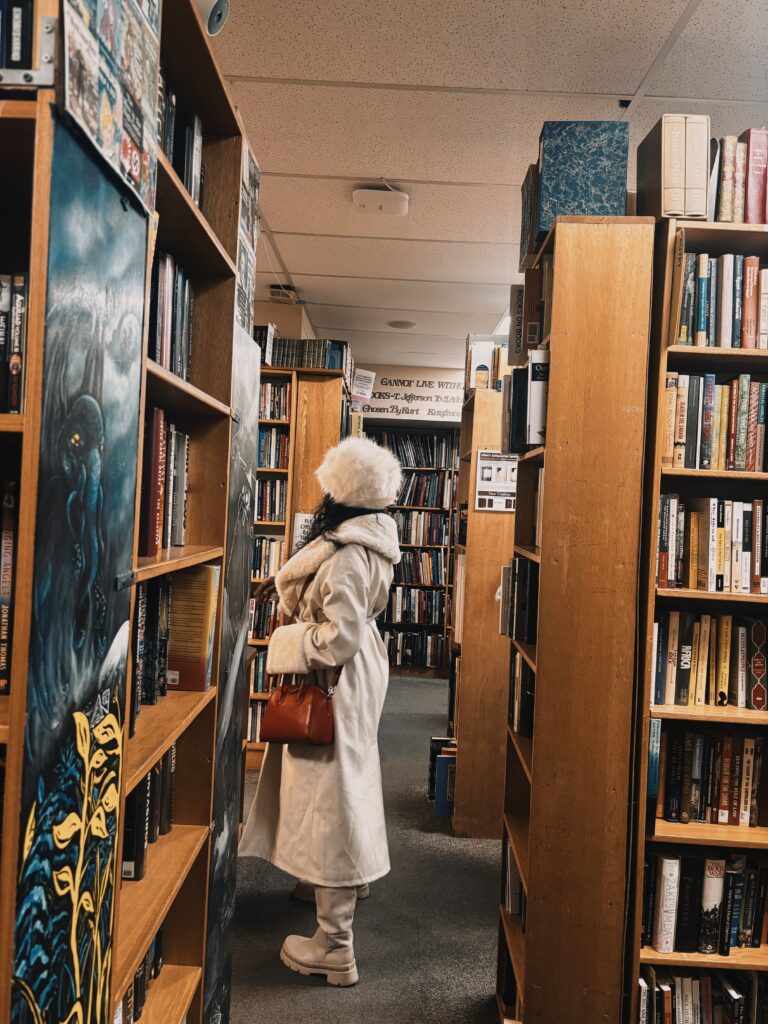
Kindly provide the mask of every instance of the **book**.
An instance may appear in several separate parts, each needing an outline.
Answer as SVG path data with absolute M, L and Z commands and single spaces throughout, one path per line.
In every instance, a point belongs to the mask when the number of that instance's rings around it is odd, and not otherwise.
M 718 284 L 718 292 L 716 342 L 717 347 L 732 348 L 733 312 L 734 286 L 734 254 L 724 254 L 719 259 Z
M 743 284 L 742 317 L 741 348 L 757 348 L 757 338 L 759 286 L 759 257 L 747 255 L 744 259 Z
M 723 895 L 723 886 L 725 870 L 725 860 L 709 857 L 704 860 L 703 873 L 703 883 L 701 893 L 700 922 L 698 952 L 712 954 L 717 952 L 719 941 L 720 917 Z
M 168 685 L 185 690 L 203 690 L 210 687 L 215 625 L 215 616 L 218 598 L 220 573 L 220 565 L 202 565 L 175 573 L 173 584 L 173 611 L 168 650 L 168 665 L 170 672 L 178 673 L 178 678 L 169 676 Z
M 0 274 L 0 411 L 5 411 L 7 407 L 8 387 L 8 363 L 11 329 L 12 280 L 12 276 L 8 274 Z
M 686 116 L 681 114 L 664 114 L 637 147 L 637 214 L 658 217 L 681 217 L 686 215 Z M 694 154 L 694 167 L 699 167 L 698 154 Z M 697 134 L 692 130 L 691 143 L 693 147 Z M 695 172 L 691 179 L 692 185 L 697 177 Z
M 696 277 L 695 310 L 694 316 L 695 330 L 693 342 L 696 346 L 707 346 L 709 336 L 707 319 L 709 296 L 708 292 L 709 284 L 709 257 L 707 253 L 702 253 L 697 256 L 696 265 Z
M 653 933 L 653 947 L 660 953 L 674 952 L 674 944 L 680 871 L 680 857 L 663 855 L 659 857 L 656 910 Z
M 733 293 L 733 318 L 731 336 L 731 343 L 734 348 L 741 347 L 743 309 L 744 255 L 736 254 L 734 258 Z
M 550 352 L 547 348 L 543 350 L 531 350 L 529 354 L 528 369 L 527 433 L 526 441 L 529 446 L 540 446 L 544 444 L 546 439 L 547 398 L 548 394 Z
M 732 222 L 734 213 L 734 185 L 737 137 L 732 135 L 725 135 L 721 143 L 721 153 L 719 187 L 717 211 L 717 220 L 723 222 Z
M 136 881 L 144 877 L 146 866 L 146 856 L 149 836 L 150 820 L 150 791 L 151 773 L 149 771 L 126 797 L 122 860 L 122 879 Z
M 707 219 L 709 204 L 710 119 L 708 115 L 688 114 L 685 119 L 685 218 Z
M 768 130 L 749 128 L 739 137 L 739 141 L 746 146 L 744 222 L 754 224 L 766 223 L 766 183 L 768 171 Z
M 699 855 L 682 856 L 680 863 L 678 905 L 675 932 L 674 949 L 679 952 L 699 952 L 700 926 L 702 907 L 702 887 L 704 879 L 704 861 Z
M 165 469 L 166 453 L 166 429 L 165 416 L 162 409 L 150 407 L 147 412 L 147 422 L 145 426 L 142 477 L 141 506 L 139 540 L 139 551 L 141 555 L 151 557 L 157 554 L 162 542 L 162 519 L 164 504 Z
M 2 511 L 0 515 L 0 695 L 6 695 L 10 693 L 12 653 L 13 602 L 17 517 L 18 487 L 15 480 L 4 480 L 2 486 Z
M 7 409 L 9 413 L 19 413 L 23 412 L 24 377 L 23 370 L 25 359 L 27 307 L 27 290 L 26 279 L 23 274 L 15 274 L 12 278 L 10 329 L 8 348 L 8 386 Z
M 746 143 L 739 141 L 736 148 L 734 180 L 733 223 L 743 223 L 745 218 L 746 175 L 747 171 L 747 147 Z

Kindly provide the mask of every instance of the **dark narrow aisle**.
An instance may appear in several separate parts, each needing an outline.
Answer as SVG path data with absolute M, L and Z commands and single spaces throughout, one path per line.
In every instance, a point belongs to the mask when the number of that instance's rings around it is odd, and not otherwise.
M 289 898 L 292 879 L 263 862 L 248 857 L 240 860 L 233 956 L 232 1024 L 294 1024 L 298 1019 L 320 1024 L 366 1024 L 386 1020 L 401 1024 L 490 1024 L 498 1019 L 494 1000 L 499 880 L 499 841 L 453 840 L 445 820 L 434 818 L 424 792 L 429 735 L 442 734 L 445 720 L 446 686 L 433 680 L 392 679 L 380 734 L 392 873 L 372 887 L 372 897 L 358 906 L 355 922 L 355 949 L 361 980 L 354 989 L 336 990 L 318 978 L 299 978 L 281 965 L 278 954 L 283 938 L 291 932 L 309 935 L 315 928 L 313 908 L 296 905 Z

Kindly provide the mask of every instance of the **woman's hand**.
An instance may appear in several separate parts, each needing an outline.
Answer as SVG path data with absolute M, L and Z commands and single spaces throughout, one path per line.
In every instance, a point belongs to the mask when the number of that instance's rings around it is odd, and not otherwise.
M 275 583 L 275 577 L 271 576 L 258 586 L 254 593 L 255 601 L 257 605 L 265 604 L 277 593 Z

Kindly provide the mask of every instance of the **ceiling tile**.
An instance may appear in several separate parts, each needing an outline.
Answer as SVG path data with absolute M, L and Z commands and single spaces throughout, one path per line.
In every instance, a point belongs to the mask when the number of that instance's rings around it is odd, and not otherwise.
M 470 282 L 508 284 L 517 268 L 518 245 L 404 241 L 283 235 L 276 242 L 283 260 L 291 274 L 317 274 L 418 280 Z
M 498 315 L 506 309 L 509 301 L 509 288 L 505 285 L 470 284 L 460 285 L 431 282 L 313 276 L 294 274 L 292 279 L 302 300 L 309 304 L 348 305 L 407 311 L 440 311 Z M 272 275 L 257 274 L 257 288 L 264 290 L 272 279 Z
M 384 4 L 368 0 L 330 0 L 312 5 L 303 0 L 263 0 L 259 3 L 233 4 L 229 23 L 214 44 L 227 73 L 272 78 L 292 77 L 315 80 L 527 90 L 624 93 L 634 92 L 686 4 L 683 0 L 609 0 L 582 0 L 570 3 L 554 0 L 512 4 L 507 0 L 393 0 Z
M 520 185 L 528 165 L 536 156 L 540 129 L 543 120 L 616 118 L 620 113 L 616 99 L 596 97 L 455 94 L 236 82 L 233 91 L 262 171 L 428 181 Z
M 468 333 L 487 334 L 493 332 L 507 304 L 494 314 L 478 314 L 435 312 L 425 312 L 417 313 L 411 310 L 395 309 L 377 309 L 342 306 L 331 306 L 306 304 L 307 311 L 314 326 L 321 331 L 326 329 L 332 331 L 347 329 L 358 331 L 394 333 L 398 337 L 404 336 L 404 332 L 386 325 L 389 321 L 398 320 L 413 321 L 416 325 L 409 333 L 421 335 L 438 335 L 465 338 Z
M 456 367 L 460 367 L 464 364 L 465 340 L 449 337 L 403 335 L 390 333 L 357 333 L 349 331 L 337 331 L 333 333 L 336 340 L 349 340 L 356 363 L 372 361 L 394 365 L 410 365 Z
M 768 75 L 766 71 L 766 52 L 768 48 L 768 0 L 703 0 L 652 83 L 651 94 L 658 96 L 675 96 L 746 100 L 768 100 Z
M 290 177 L 286 178 L 266 175 L 262 179 L 260 201 L 272 232 L 306 232 L 310 233 L 494 242 L 507 242 L 519 238 L 519 189 L 515 186 L 467 186 L 399 184 L 396 180 L 389 183 L 410 195 L 409 213 L 403 217 L 359 214 L 353 208 L 352 193 L 357 186 L 372 183 Z

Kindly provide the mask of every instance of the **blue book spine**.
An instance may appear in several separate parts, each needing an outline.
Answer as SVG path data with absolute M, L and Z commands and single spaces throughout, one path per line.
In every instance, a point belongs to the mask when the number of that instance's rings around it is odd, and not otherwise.
M 739 937 L 741 910 L 744 886 L 744 874 L 740 873 L 737 877 L 734 889 L 734 897 L 733 910 L 731 918 L 731 934 L 730 943 L 731 947 L 739 947 Z
M 434 816 L 450 816 L 453 812 L 453 785 L 455 776 L 456 756 L 438 755 L 436 759 Z
M 708 343 L 708 326 L 707 321 L 708 303 L 709 257 L 705 254 L 699 254 L 697 261 L 695 310 L 694 320 L 695 328 L 694 345 L 706 347 Z
M 648 768 L 647 795 L 649 799 L 656 799 L 658 793 L 659 773 L 659 758 L 660 752 L 661 730 L 662 723 L 660 719 L 651 719 L 650 724 Z
M 733 294 L 733 306 L 732 347 L 737 348 L 741 347 L 742 318 L 743 304 L 743 279 L 744 255 L 734 255 Z
M 696 283 L 696 253 L 685 253 L 685 272 L 680 323 L 678 338 L 678 344 L 692 345 L 693 341 L 691 327 Z
M 716 259 L 711 258 L 709 262 L 708 305 L 708 343 L 709 347 L 715 347 L 717 343 L 716 331 L 717 315 L 718 285 L 718 267 Z

